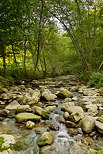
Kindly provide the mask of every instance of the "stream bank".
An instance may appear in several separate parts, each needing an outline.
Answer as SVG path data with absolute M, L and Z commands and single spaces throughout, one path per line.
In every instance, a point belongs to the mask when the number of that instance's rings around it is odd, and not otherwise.
M 55 154 L 94 154 L 99 153 L 99 151 L 103 150 L 103 89 L 88 88 L 87 86 L 81 84 L 75 76 L 63 76 L 61 77 L 51 78 L 39 80 L 34 80 L 29 83 L 23 82 L 19 85 L 15 85 L 7 88 L 0 92 L 0 137 L 1 141 L 5 141 L 5 137 L 8 138 L 8 146 L 4 145 L 4 143 L 0 143 L 1 153 L 8 154 Z

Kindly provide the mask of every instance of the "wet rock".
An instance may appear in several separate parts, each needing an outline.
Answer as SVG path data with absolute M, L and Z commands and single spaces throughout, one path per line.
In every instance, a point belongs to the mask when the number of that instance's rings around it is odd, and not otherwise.
M 37 127 L 36 126 L 35 131 L 37 134 L 42 134 L 48 130 L 48 127 Z
M 103 133 L 103 123 L 99 121 L 95 121 L 95 124 L 98 130 L 102 135 Z
M 17 121 L 17 122 L 21 122 L 29 120 L 38 121 L 42 118 L 41 117 L 36 115 L 32 113 L 28 113 L 24 112 L 26 113 L 20 113 L 15 116 L 15 117 Z
M 40 150 L 39 154 L 53 154 L 53 150 L 57 149 L 56 148 L 56 145 L 52 144 L 53 145 L 49 145 L 41 147 Z
M 56 106 L 54 105 L 52 106 L 47 106 L 45 109 L 45 111 L 49 113 L 53 111 L 55 107 L 56 109 Z
M 89 104 L 84 106 L 86 107 L 84 108 L 89 109 L 93 109 L 97 110 L 98 108 L 96 104 Z
M 42 92 L 42 98 L 43 98 L 48 101 L 52 101 L 56 99 L 58 97 L 56 95 L 51 93 L 49 90 L 50 89 L 44 89 Z
M 31 90 L 31 92 L 29 89 L 29 95 L 30 93 L 31 97 L 27 97 L 27 104 L 29 104 L 29 105 L 37 103 L 39 100 L 41 95 L 40 90 L 36 89 L 35 90 Z
M 68 120 L 69 118 L 69 113 L 68 112 L 64 112 L 63 116 L 65 120 Z
M 59 121 L 61 123 L 65 123 L 65 120 L 63 116 L 59 116 L 58 122 Z
M 0 100 L 0 105 L 5 105 L 5 102 L 4 102 Z
M 73 93 L 67 90 L 68 89 L 61 88 L 60 91 L 57 91 L 56 95 L 61 98 L 66 98 L 73 97 Z
M 11 145 L 15 144 L 15 141 L 14 136 L 5 134 L 1 135 L 0 136 L 0 150 L 2 151 L 7 149 L 10 148 Z
M 32 108 L 32 112 L 33 111 L 41 116 L 45 119 L 48 119 L 49 117 L 48 113 L 43 109 L 42 108 L 37 106 L 33 106 Z
M 12 95 L 9 93 L 2 93 L 0 96 L 0 98 L 4 100 L 8 100 L 12 98 Z
M 69 134 L 72 135 L 77 135 L 79 133 L 77 128 L 69 128 L 68 131 Z
M 49 125 L 48 123 L 48 127 L 52 130 L 57 131 L 59 130 L 59 125 L 58 125 L 54 123 L 50 123 Z
M 17 99 L 17 100 L 21 105 L 25 105 L 27 103 L 27 99 L 25 95 L 19 95 Z
M 81 127 L 83 131 L 87 133 L 91 133 L 93 131 L 95 124 L 95 119 L 91 116 L 87 116 L 83 118 L 81 122 Z
M 78 99 L 76 96 L 72 98 L 73 101 L 77 101 Z
M 10 103 L 10 104 L 5 107 L 5 109 L 12 110 L 16 110 L 18 106 L 19 108 L 20 104 L 15 100 L 14 101 Z
M 76 112 L 72 113 L 69 117 L 69 120 L 73 122 L 77 122 L 84 118 L 85 114 L 82 112 Z
M 74 113 L 84 113 L 83 109 L 79 106 L 70 106 L 67 108 L 65 108 L 65 112 L 66 111 L 71 114 Z
M 79 92 L 82 93 L 84 94 L 82 95 L 89 96 L 98 96 L 99 94 L 99 90 L 94 88 L 89 88 L 85 86 L 83 86 L 79 88 Z
M 61 109 L 64 111 L 66 111 L 68 107 L 69 109 L 70 106 L 74 106 L 74 102 L 66 102 L 68 103 L 64 103 L 61 105 Z
M 103 150 L 101 150 L 96 154 L 103 154 Z
M 26 124 L 26 128 L 31 129 L 35 126 L 35 123 L 31 121 L 27 121 Z
M 102 116 L 97 118 L 97 120 L 103 123 L 103 114 Z
M 52 133 L 53 132 L 45 132 L 39 137 L 37 142 L 39 146 L 51 145 L 54 141 L 54 137 Z
M 9 110 L 5 109 L 1 110 L 0 111 L 0 116 L 3 117 L 7 117 L 10 112 Z
M 24 112 L 31 111 L 31 109 L 29 105 L 21 105 L 17 107 L 16 112 L 19 113 Z
M 67 128 L 75 128 L 77 126 L 74 122 L 68 121 L 66 121 L 65 124 Z
M 89 115 L 92 116 L 96 116 L 98 114 L 98 110 L 97 109 L 89 108 L 88 111 Z

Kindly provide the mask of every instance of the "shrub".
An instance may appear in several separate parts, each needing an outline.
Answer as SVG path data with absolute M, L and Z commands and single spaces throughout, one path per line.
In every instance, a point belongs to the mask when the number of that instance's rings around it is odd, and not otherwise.
M 89 79 L 88 86 L 91 87 L 99 87 L 97 88 L 102 87 L 103 87 L 103 73 L 98 72 L 96 73 L 92 73 L 91 77 L 90 75 L 90 81 Z

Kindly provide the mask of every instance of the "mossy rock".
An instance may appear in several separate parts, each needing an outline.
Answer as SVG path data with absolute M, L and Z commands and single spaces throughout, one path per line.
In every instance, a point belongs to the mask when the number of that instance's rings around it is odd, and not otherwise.
M 54 141 L 54 137 L 52 133 L 53 132 L 44 132 L 39 138 L 37 142 L 39 146 L 42 146 L 40 147 L 47 145 L 51 145 Z
M 103 154 L 103 149 L 101 150 L 96 154 Z
M 29 120 L 38 121 L 41 119 L 41 116 L 38 116 L 32 113 L 28 113 L 24 112 L 26 113 L 20 113 L 15 116 L 15 117 L 17 121 L 17 122 L 21 122 Z
M 0 137 L 0 152 L 2 152 L 4 150 L 6 149 L 3 147 L 4 142 L 4 138 L 2 137 Z

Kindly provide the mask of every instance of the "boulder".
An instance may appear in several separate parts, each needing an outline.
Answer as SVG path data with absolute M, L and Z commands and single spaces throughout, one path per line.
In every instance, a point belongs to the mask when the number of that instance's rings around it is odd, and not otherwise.
M 62 88 L 58 91 L 57 91 L 56 95 L 61 98 L 69 98 L 73 97 L 73 93 L 67 90 L 67 89 Z
M 66 109 L 64 110 L 71 114 L 74 113 L 84 113 L 83 109 L 79 106 L 70 106 L 68 107 L 63 109 L 62 107 L 63 110 Z
M 89 108 L 88 111 L 89 115 L 92 116 L 96 116 L 98 114 L 98 110 L 97 109 Z
M 71 115 L 69 115 L 68 119 L 73 122 L 77 122 L 84 118 L 85 114 L 82 112 L 76 112 L 72 113 Z
M 19 113 L 24 112 L 31 111 L 31 109 L 29 105 L 21 105 L 17 107 L 16 112 Z
M 42 93 L 42 97 L 46 100 L 48 101 L 52 101 L 56 99 L 58 97 L 56 95 L 51 93 L 49 90 L 50 89 L 43 89 Z
M 55 107 L 56 109 L 56 107 L 54 104 L 53 106 L 49 106 L 45 107 L 45 111 L 49 113 L 53 111 Z
M 68 121 L 66 121 L 65 124 L 67 128 L 75 128 L 77 126 L 74 122 Z
M 33 106 L 32 108 L 32 112 L 33 111 L 41 116 L 45 119 L 48 119 L 49 117 L 48 113 L 43 109 L 42 108 L 37 106 Z
M 54 137 L 52 132 L 44 132 L 38 139 L 37 144 L 38 142 L 38 145 L 42 147 L 43 146 L 47 145 L 51 145 L 54 141 Z
M 2 93 L 0 96 L 0 98 L 4 100 L 8 100 L 12 98 L 12 95 L 9 93 Z
M 95 121 L 95 124 L 98 130 L 102 135 L 103 133 L 103 123 L 99 121 Z
M 69 113 L 68 112 L 64 112 L 63 116 L 65 120 L 68 120 L 69 118 Z
M 3 117 L 7 117 L 10 112 L 9 110 L 5 109 L 1 110 L 0 111 L 0 116 Z
M 91 116 L 87 116 L 83 118 L 81 122 L 81 127 L 83 131 L 87 133 L 91 133 L 93 130 L 95 126 L 95 119 Z
M 27 121 L 26 124 L 26 128 L 31 129 L 35 126 L 35 123 L 31 121 Z
M 0 149 L 1 153 L 2 151 L 7 149 L 10 148 L 11 145 L 15 144 L 15 141 L 14 136 L 5 134 L 1 134 L 3 135 L 0 135 Z
M 56 149 L 56 145 L 52 144 L 53 145 L 47 145 L 40 148 L 40 153 L 38 154 L 52 154 L 56 152 L 54 150 Z M 54 152 L 53 153 L 53 151 L 54 151 Z
M 28 113 L 24 112 L 26 113 L 20 113 L 15 116 L 15 117 L 17 121 L 17 122 L 21 122 L 29 120 L 38 121 L 42 118 L 41 117 L 36 115 L 32 113 Z
M 5 109 L 12 110 L 16 110 L 18 106 L 19 108 L 20 104 L 15 100 L 14 101 L 10 103 L 10 104 L 5 107 Z
M 29 89 L 29 95 L 30 93 L 31 97 L 27 97 L 27 104 L 31 105 L 32 104 L 36 104 L 39 100 L 41 95 L 40 90 L 36 89 L 35 90 L 31 90 L 31 92 Z
M 68 107 L 73 106 L 74 106 L 74 102 L 66 102 L 68 103 L 64 103 L 61 105 L 61 109 L 64 111 L 66 111 Z
M 52 122 L 48 124 L 48 126 L 51 130 L 58 131 L 59 129 L 59 125 L 55 123 L 52 123 Z

